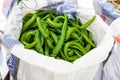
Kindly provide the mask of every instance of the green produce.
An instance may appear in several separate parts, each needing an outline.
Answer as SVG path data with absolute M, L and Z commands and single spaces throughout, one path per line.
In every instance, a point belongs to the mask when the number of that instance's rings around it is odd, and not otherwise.
M 57 14 L 50 10 L 38 10 L 34 13 L 29 13 L 22 18 L 23 24 L 21 34 L 19 39 L 24 46 L 28 49 L 32 49 L 36 51 L 41 54 L 45 55 L 46 56 L 54 57 L 57 59 L 62 59 L 66 61 L 73 62 L 77 59 L 83 56 L 92 49 L 96 47 L 96 45 L 94 41 L 93 42 L 92 32 L 90 32 L 87 28 L 94 22 L 95 18 L 95 16 L 85 23 L 81 23 L 81 19 L 74 15 L 74 19 L 69 19 L 65 13 L 61 15 L 62 14 Z
M 19 4 L 21 0 L 18 0 L 18 4 Z
M 66 35 L 67 27 L 68 19 L 66 14 L 64 14 L 65 18 L 64 23 L 62 29 L 61 36 L 60 34 L 60 39 L 57 44 L 53 50 L 51 55 L 55 57 L 59 54 L 58 53 L 61 49 L 64 43 Z

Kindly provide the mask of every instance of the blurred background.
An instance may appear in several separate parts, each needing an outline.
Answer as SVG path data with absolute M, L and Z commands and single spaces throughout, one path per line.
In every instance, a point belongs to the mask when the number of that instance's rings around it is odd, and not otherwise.
M 2 12 L 2 8 L 4 0 L 0 0 L 0 30 L 4 30 L 4 26 L 6 22 L 6 19 Z

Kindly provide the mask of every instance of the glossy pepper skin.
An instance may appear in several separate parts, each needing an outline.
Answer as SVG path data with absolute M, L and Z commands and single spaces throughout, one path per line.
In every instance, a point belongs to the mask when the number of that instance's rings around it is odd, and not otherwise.
M 60 34 L 60 39 L 55 47 L 52 52 L 51 56 L 55 57 L 59 54 L 58 53 L 62 47 L 64 42 L 67 30 L 67 28 L 68 18 L 66 14 L 64 14 L 65 18 L 64 23 L 62 29 L 61 36 Z
M 43 54 L 44 52 L 42 46 L 42 42 L 40 38 L 40 35 L 39 30 L 37 30 L 35 35 L 35 39 L 37 42 L 37 44 L 35 46 L 35 50 L 40 53 Z
M 71 21 L 69 22 L 73 25 L 71 26 L 78 27 L 80 29 L 85 29 L 91 25 L 94 21 L 96 17 L 97 16 L 93 16 L 91 19 L 84 24 L 82 25 L 81 26 L 76 24 Z
M 83 56 L 92 49 L 96 47 L 96 45 L 92 37 L 92 32 L 86 29 L 94 22 L 95 18 L 95 16 L 89 20 L 85 23 L 81 23 L 80 18 L 74 15 L 74 20 L 68 18 L 66 13 L 62 14 L 62 15 L 54 13 L 53 11 L 49 10 L 36 10 L 36 12 L 34 13 L 29 13 L 23 17 L 23 25 L 20 38 L 19 40 L 22 42 L 25 47 L 26 48 L 35 50 L 39 53 L 44 55 L 47 56 L 53 57 L 57 59 L 62 59 L 66 61 L 68 61 L 72 63 L 77 59 Z
M 31 48 L 35 46 L 37 42 L 36 40 L 32 40 L 32 43 L 30 40 L 30 42 L 26 39 L 31 39 L 32 36 L 35 36 L 35 32 L 37 31 L 29 30 L 31 31 L 28 31 L 23 34 L 22 35 L 20 39 L 20 40 L 25 46 L 25 48 Z M 26 38 L 26 36 L 27 36 L 27 37 Z
M 29 28 L 35 21 L 37 17 L 37 15 L 35 14 L 23 25 L 22 32 L 23 32 L 27 31 Z

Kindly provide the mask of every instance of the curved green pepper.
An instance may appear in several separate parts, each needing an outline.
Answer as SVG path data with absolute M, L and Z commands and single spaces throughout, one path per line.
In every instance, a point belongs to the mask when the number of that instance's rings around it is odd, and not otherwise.
M 34 23 L 37 17 L 37 15 L 35 14 L 23 25 L 22 30 L 22 32 L 24 32 L 28 30 L 30 26 Z
M 20 41 L 24 44 L 25 48 L 31 48 L 35 46 L 37 42 L 36 40 L 32 40 L 34 41 L 30 43 L 26 41 L 26 37 L 27 39 L 26 35 L 32 36 L 34 34 L 35 37 L 35 32 L 34 30 L 32 35 L 31 32 L 32 31 L 28 31 L 24 33 L 21 35 Z M 30 34 L 29 35 L 29 33 L 30 33 Z
M 64 23 L 62 28 L 62 32 L 60 38 L 60 39 L 55 47 L 52 52 L 51 56 L 55 56 L 54 57 L 58 55 L 58 53 L 62 47 L 64 42 L 67 30 L 67 27 L 68 19 L 66 14 L 64 14 L 65 18 Z

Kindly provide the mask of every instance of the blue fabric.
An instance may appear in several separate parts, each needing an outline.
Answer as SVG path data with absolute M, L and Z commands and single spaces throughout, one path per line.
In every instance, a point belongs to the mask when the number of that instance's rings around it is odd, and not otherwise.
M 60 14 L 67 13 L 68 17 L 74 19 L 73 15 L 75 15 L 77 10 L 78 9 L 80 8 L 76 5 L 71 3 L 65 2 L 65 3 L 57 7 L 57 12 Z
M 17 68 L 16 70 L 17 61 L 16 63 L 17 59 L 17 57 L 15 57 L 15 56 L 11 54 L 11 57 L 8 59 L 7 64 L 9 68 L 10 74 L 13 78 L 13 80 L 16 80 L 15 76 L 17 75 L 16 72 Z
M 16 77 L 17 73 L 16 75 L 17 70 L 16 67 L 17 69 L 16 65 L 18 65 L 17 62 L 18 57 L 17 59 L 17 57 L 11 54 L 11 56 L 8 60 L 7 63 L 9 68 L 10 74 L 13 78 L 13 80 L 16 80 Z M 21 43 L 14 37 L 9 35 L 5 35 L 4 37 L 3 44 L 9 49 L 11 49 L 14 45 L 19 44 Z
M 78 9 L 81 7 L 78 7 L 77 3 L 73 3 L 72 0 L 61 0 L 61 1 L 57 3 L 55 2 L 51 3 L 49 0 L 47 4 L 47 5 L 49 5 L 44 8 L 50 9 L 54 11 L 59 14 L 61 14 L 65 13 L 69 16 L 67 17 L 74 19 L 73 15 L 75 15 L 77 10 Z
M 9 49 L 11 49 L 14 45 L 19 44 L 21 43 L 13 36 L 9 35 L 5 35 L 4 38 L 3 44 Z
M 102 9 L 102 11 L 105 15 L 114 19 L 118 18 L 119 16 L 120 18 L 120 14 L 116 12 L 116 11 L 112 3 L 106 2 L 101 5 Z

